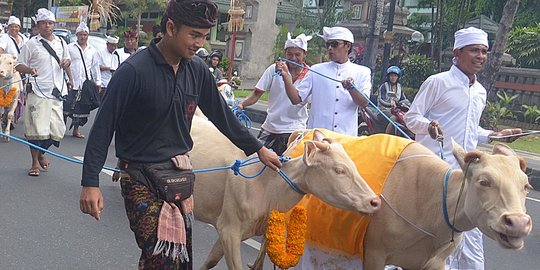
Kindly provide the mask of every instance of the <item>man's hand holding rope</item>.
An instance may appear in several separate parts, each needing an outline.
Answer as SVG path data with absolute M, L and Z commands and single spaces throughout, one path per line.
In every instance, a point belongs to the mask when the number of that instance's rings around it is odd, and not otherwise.
M 435 140 L 440 136 L 443 136 L 443 131 L 438 121 L 436 120 L 432 120 L 429 125 L 428 128 L 428 132 L 431 138 Z
M 260 161 L 271 169 L 275 171 L 277 171 L 280 167 L 281 169 L 282 164 L 278 157 L 276 153 L 263 146 L 257 153 Z

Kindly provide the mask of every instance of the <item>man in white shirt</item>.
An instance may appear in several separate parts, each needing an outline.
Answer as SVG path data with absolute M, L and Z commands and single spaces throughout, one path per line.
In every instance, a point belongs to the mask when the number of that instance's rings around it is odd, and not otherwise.
M 366 107 L 369 101 L 360 93 L 351 86 L 352 81 L 365 96 L 369 97 L 371 89 L 371 71 L 366 67 L 350 62 L 348 56 L 354 42 L 354 37 L 351 31 L 343 27 L 324 27 L 322 37 L 326 42 L 329 57 L 331 61 L 314 65 L 310 69 L 341 82 L 334 81 L 309 71 L 305 79 L 294 89 L 287 89 L 287 93 L 292 103 L 297 104 L 311 100 L 311 109 L 309 113 L 308 128 L 323 128 L 347 135 L 356 136 L 358 128 L 358 106 Z
M 476 149 L 478 143 L 488 142 L 491 136 L 516 134 L 521 133 L 521 129 L 506 129 L 499 132 L 485 130 L 479 126 L 480 117 L 486 104 L 486 89 L 476 80 L 476 75 L 484 66 L 487 60 L 488 42 L 487 33 L 474 27 L 466 28 L 455 32 L 454 55 L 454 65 L 447 71 L 429 77 L 421 86 L 405 118 L 407 125 L 416 135 L 416 140 L 434 152 L 440 155 L 440 148 L 436 139 L 436 129 L 440 135 L 445 134 L 443 143 L 444 149 L 443 157 L 455 170 L 460 168 L 452 153 L 451 137 L 467 151 L 472 151 Z M 463 239 L 457 249 L 447 260 L 447 269 L 475 270 L 484 269 L 482 234 L 477 228 L 463 233 Z M 514 141 L 516 137 L 503 141 L 508 142 Z
M 101 92 L 101 78 L 98 61 L 97 60 L 97 51 L 92 45 L 88 44 L 89 27 L 82 21 L 76 30 L 77 41 L 68 45 L 71 61 L 71 71 L 73 82 L 73 88 L 70 97 L 77 97 L 82 88 L 83 83 L 88 79 L 94 81 L 98 87 L 98 91 Z M 86 110 L 81 111 L 79 106 L 75 106 L 76 101 L 74 100 L 71 108 L 64 108 L 64 119 L 66 122 L 68 116 L 72 118 L 73 135 L 74 137 L 83 139 L 85 137 L 80 132 L 80 126 L 83 126 L 87 122 L 90 112 Z
M 59 147 L 60 141 L 63 137 L 65 132 L 65 125 L 63 119 L 63 102 L 62 97 L 68 94 L 68 87 L 65 81 L 64 71 L 69 72 L 70 58 L 66 43 L 53 34 L 55 23 L 55 17 L 52 12 L 44 8 L 40 8 L 37 13 L 36 20 L 39 31 L 39 35 L 31 38 L 22 48 L 16 66 L 16 70 L 32 76 L 31 80 L 32 92 L 27 95 L 27 101 L 24 113 L 25 136 L 28 141 L 43 148 L 47 149 L 52 145 Z M 49 166 L 49 162 L 42 151 L 31 148 L 32 164 L 28 176 L 40 176 L 40 168 L 47 170 Z
M 139 35 L 138 31 L 135 30 L 137 29 L 131 29 L 133 30 L 124 32 L 125 43 L 125 47 L 116 49 L 118 54 L 119 54 L 120 58 L 120 63 L 124 62 L 127 58 L 136 52 L 138 48 Z
M 101 78 L 101 85 L 100 100 L 106 92 L 107 87 L 110 80 L 114 72 L 118 67 L 121 62 L 118 52 L 116 51 L 118 44 L 119 38 L 115 36 L 108 36 L 106 48 L 98 52 L 97 53 L 97 62 L 100 70 Z
M 19 19 L 14 16 L 10 16 L 7 23 L 7 34 L 2 35 L 0 38 L 0 54 L 8 53 L 13 55 L 17 58 L 20 53 L 20 51 L 25 42 L 28 40 L 25 36 L 20 33 L 21 24 Z
M 244 100 L 237 105 L 241 109 L 256 103 L 266 90 L 269 94 L 267 116 L 262 126 L 258 137 L 264 144 L 268 148 L 270 148 L 279 155 L 283 154 L 287 147 L 288 138 L 293 131 L 305 129 L 308 116 L 305 103 L 301 103 L 296 105 L 292 105 L 286 93 L 285 86 L 290 85 L 297 84 L 304 79 L 308 70 L 290 63 L 278 61 L 267 68 L 256 85 L 254 91 Z M 293 39 L 289 33 L 284 49 L 286 58 L 290 60 L 308 67 L 303 61 L 307 53 L 308 42 L 312 37 L 302 34 Z M 281 76 L 276 76 L 277 70 L 281 70 Z

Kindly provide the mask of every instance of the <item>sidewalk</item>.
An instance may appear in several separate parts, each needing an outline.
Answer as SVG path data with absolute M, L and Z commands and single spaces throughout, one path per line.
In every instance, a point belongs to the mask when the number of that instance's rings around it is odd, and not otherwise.
M 540 190 L 540 155 L 538 154 L 526 152 L 525 151 L 515 150 L 515 152 L 526 160 L 527 164 L 527 171 L 526 173 L 529 177 L 529 183 L 533 186 L 535 190 Z M 245 109 L 247 114 L 253 122 L 259 123 L 263 123 L 266 116 L 266 111 L 268 104 L 264 101 L 258 101 L 257 103 Z M 488 144 L 482 144 L 478 146 L 479 150 L 486 152 L 491 152 L 492 146 Z

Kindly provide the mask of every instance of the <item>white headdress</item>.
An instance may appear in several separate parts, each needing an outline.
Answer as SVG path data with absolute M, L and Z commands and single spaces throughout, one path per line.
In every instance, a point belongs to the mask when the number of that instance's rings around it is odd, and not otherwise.
M 294 39 L 292 39 L 291 34 L 292 33 L 287 33 L 287 40 L 286 40 L 284 48 L 297 47 L 302 49 L 305 51 L 307 51 L 308 45 L 308 41 L 312 39 L 312 36 L 307 36 L 304 34 L 303 33 L 299 35 Z
M 7 25 L 8 26 L 12 24 L 15 24 L 21 26 L 20 19 L 14 16 L 10 16 L 8 20 Z
M 488 34 L 484 31 L 480 29 L 473 27 L 466 28 L 456 31 L 454 35 L 455 39 L 453 50 L 460 49 L 466 46 L 471 45 L 484 45 L 489 47 L 488 40 Z
M 354 43 L 354 36 L 352 32 L 348 29 L 343 27 L 323 27 L 323 35 L 318 35 L 321 37 L 326 41 L 331 40 L 342 40 L 347 41 L 351 43 Z
M 45 8 L 39 8 L 36 15 L 36 22 L 45 21 L 51 21 L 56 22 L 55 17 L 55 15 L 49 10 Z
M 77 28 L 76 31 L 76 33 L 82 32 L 86 32 L 89 33 L 89 29 L 85 22 L 81 22 Z

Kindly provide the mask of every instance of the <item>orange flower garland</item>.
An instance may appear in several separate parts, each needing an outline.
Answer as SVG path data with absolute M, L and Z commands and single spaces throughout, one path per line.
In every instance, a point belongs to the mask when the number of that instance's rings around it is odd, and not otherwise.
M 304 245 L 307 226 L 307 216 L 306 209 L 301 206 L 296 206 L 291 212 L 289 225 L 286 224 L 286 213 L 282 213 L 272 210 L 268 220 L 268 229 L 266 233 L 267 247 L 267 252 L 272 262 L 282 269 L 287 269 L 296 265 L 297 265 L 304 251 Z
M 0 107 L 5 107 L 11 104 L 16 94 L 16 87 L 12 87 L 9 92 L 5 93 L 5 91 L 4 89 L 0 89 Z

